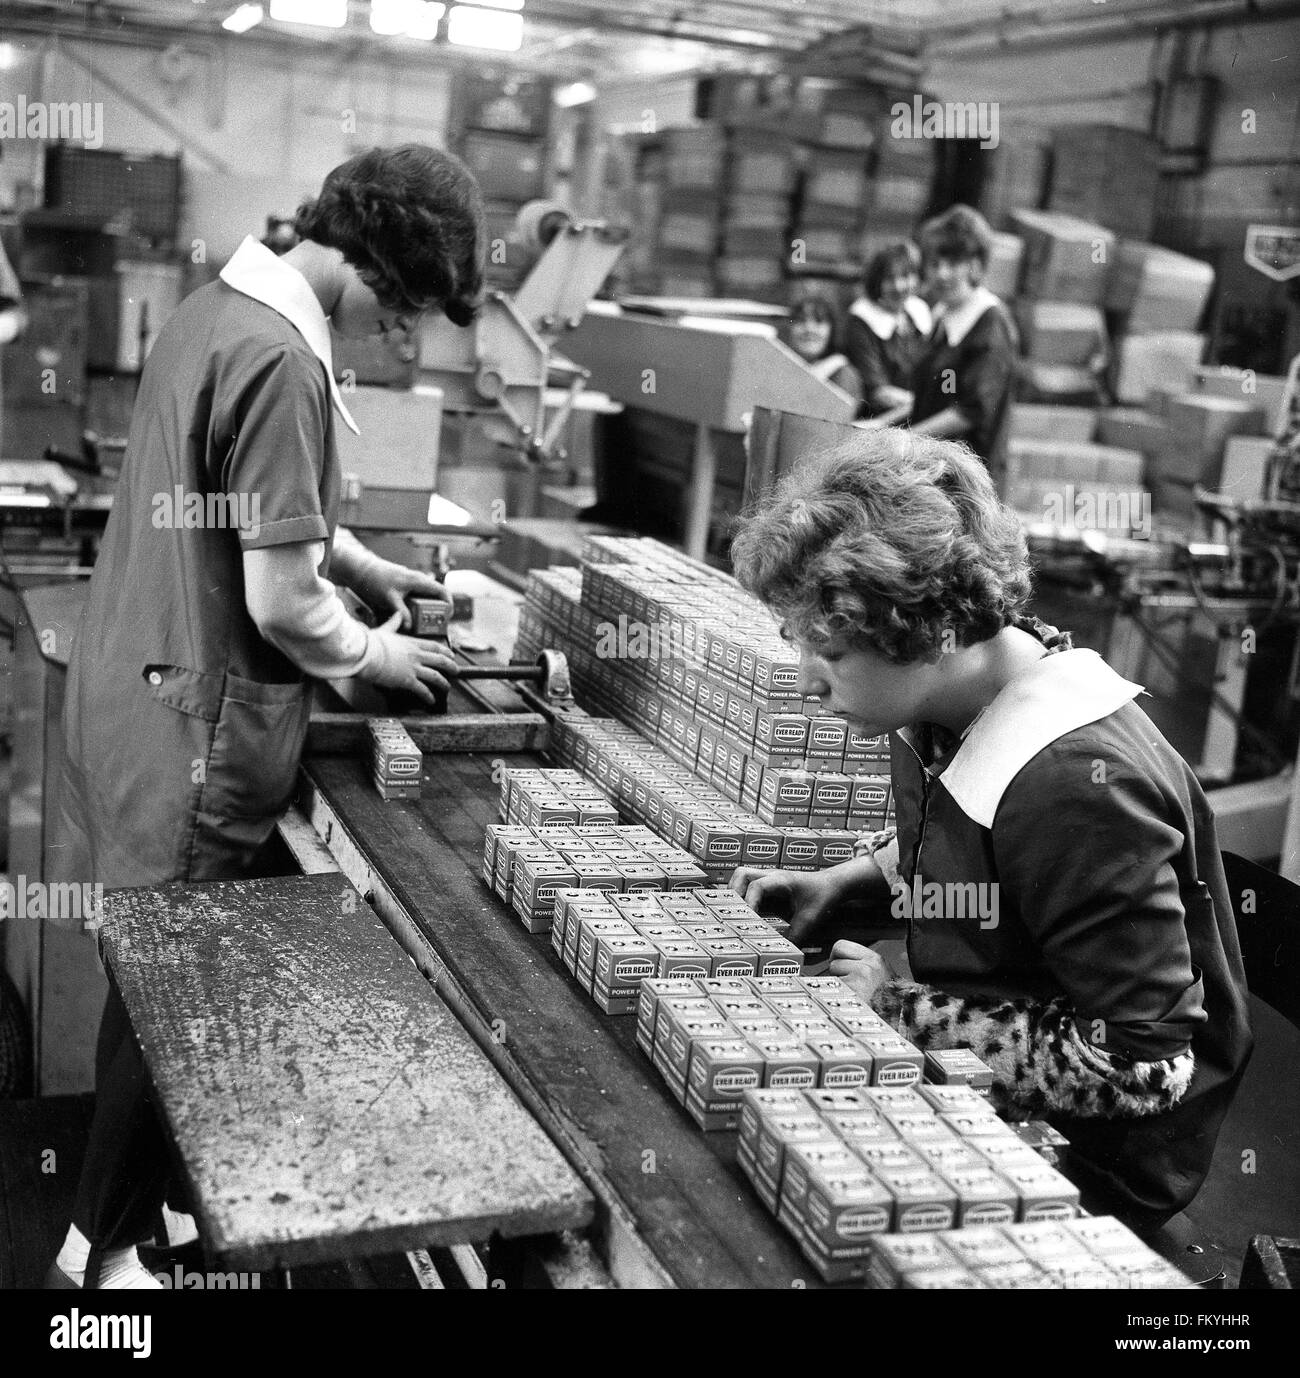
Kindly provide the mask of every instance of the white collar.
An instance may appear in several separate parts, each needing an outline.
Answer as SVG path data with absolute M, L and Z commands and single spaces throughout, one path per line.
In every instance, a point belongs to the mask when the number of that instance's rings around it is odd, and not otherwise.
M 831 382 L 836 374 L 849 363 L 846 356 L 840 353 L 833 353 L 809 365 L 812 372 L 823 382 Z
M 863 295 L 852 303 L 850 313 L 863 321 L 880 340 L 889 340 L 895 333 L 899 323 L 897 316 Z M 928 335 L 932 327 L 931 315 L 928 305 L 918 297 L 913 296 L 905 300 L 902 309 L 910 318 L 920 334 Z
M 951 312 L 945 311 L 938 316 L 938 323 L 946 335 L 950 346 L 954 347 L 960 344 L 978 321 L 990 308 L 999 305 L 999 298 L 981 284 L 975 288 L 970 297 L 962 306 Z
M 333 374 L 331 341 L 328 321 L 315 294 L 302 274 L 249 235 L 221 271 L 220 278 L 234 289 L 270 307 L 293 325 L 325 368 L 333 403 L 344 422 L 354 434 L 360 434 L 359 428 L 344 404 Z
M 972 725 L 954 756 L 939 777 L 945 789 L 967 816 L 984 828 L 990 828 L 1004 792 L 1021 769 L 1040 751 L 1069 732 L 1106 717 L 1144 692 L 1142 687 L 1123 679 L 1094 652 L 1080 648 L 1047 654 L 1005 686 Z

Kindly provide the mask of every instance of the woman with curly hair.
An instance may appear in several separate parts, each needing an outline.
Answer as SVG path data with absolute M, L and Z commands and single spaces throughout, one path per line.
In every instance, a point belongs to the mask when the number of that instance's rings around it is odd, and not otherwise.
M 788 908 L 797 940 L 826 929 L 844 899 L 861 898 L 879 917 L 905 920 L 910 975 L 894 976 L 871 948 L 842 940 L 833 947 L 831 968 L 922 1049 L 970 1048 L 994 1069 L 994 1102 L 1011 1118 L 1047 1117 L 1070 1138 L 1075 1174 L 1093 1201 L 1141 1226 L 1156 1226 L 1191 1201 L 1208 1170 L 1217 1134 L 1251 1049 L 1243 966 L 1211 811 L 1194 775 L 1135 702 L 1142 691 L 1067 637 L 1025 615 L 1031 583 L 1024 536 L 1016 517 L 999 503 L 985 466 L 962 444 L 886 429 L 865 433 L 796 470 L 743 523 L 731 550 L 739 580 L 772 610 L 801 651 L 801 690 L 863 735 L 889 734 L 896 828 L 860 839 L 855 860 L 819 873 L 738 871 L 731 884 L 756 908 Z
M 121 887 L 251 877 L 266 869 L 264 849 L 291 794 L 308 724 L 309 679 L 355 676 L 433 702 L 449 664 L 423 641 L 402 634 L 406 594 L 442 592 L 430 577 L 377 558 L 337 525 L 340 485 L 335 427 L 355 428 L 332 374 L 331 330 L 346 338 L 380 335 L 433 309 L 461 327 L 472 320 L 481 286 L 484 232 L 480 193 L 471 175 L 454 157 L 418 144 L 361 153 L 335 169 L 295 219 L 301 241 L 281 257 L 249 237 L 214 281 L 186 298 L 162 329 L 143 371 L 118 489 L 72 652 L 64 713 L 67 754 L 46 866 L 48 879 Z M 150 1236 L 165 1187 L 167 1154 L 145 1094 L 145 1075 L 119 998 L 110 994 L 97 1042 L 97 1107 L 70 1232 L 49 1277 L 52 1286 L 148 1287 L 157 1284 L 139 1262 L 135 1246 Z M 348 585 L 379 613 L 382 625 L 370 629 L 350 616 L 333 583 Z

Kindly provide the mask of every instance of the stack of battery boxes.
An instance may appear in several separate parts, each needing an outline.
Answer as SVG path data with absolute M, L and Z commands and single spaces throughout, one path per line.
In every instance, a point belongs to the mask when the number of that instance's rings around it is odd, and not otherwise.
M 398 719 L 368 719 L 367 726 L 371 741 L 372 780 L 383 799 L 420 798 L 423 756 Z
M 821 714 L 818 700 L 799 696 L 797 658 L 768 612 L 726 576 L 698 565 L 670 548 L 646 538 L 589 537 L 581 568 L 539 571 L 530 576 L 514 659 L 532 660 L 543 646 L 555 646 L 568 654 L 579 701 L 594 711 L 607 712 L 629 724 L 726 799 L 767 824 L 827 830 L 880 828 L 892 820 L 887 739 L 856 736 L 841 719 Z
M 644 978 L 684 972 L 705 977 L 799 972 L 803 953 L 783 936 L 788 924 L 761 918 L 732 891 L 707 887 L 705 874 L 688 853 L 641 825 L 619 825 L 612 804 L 574 771 L 518 769 L 502 774 L 501 824 L 489 825 L 485 838 L 482 879 L 514 909 L 529 932 L 551 932 L 556 951 L 604 1013 L 634 1014 Z
M 1196 1285 L 1114 1217 L 1101 1216 L 963 1228 L 951 1232 L 880 1235 L 874 1239 L 865 1279 L 867 1287 L 886 1289 L 998 1290 L 1027 1289 L 1194 1289 Z M 827 1209 L 819 1195 L 816 1215 Z
M 748 993 L 748 978 L 773 982 L 801 971 L 803 958 L 800 949 L 778 932 L 780 926 L 760 917 L 728 890 L 708 889 L 689 890 L 646 890 L 603 894 L 587 889 L 558 890 L 551 936 L 553 948 L 581 986 L 605 1014 L 638 1015 L 646 986 L 667 981 L 672 989 L 698 981 L 718 995 L 738 998 Z
M 851 859 L 857 831 L 849 828 L 817 828 L 787 823 L 773 825 L 744 809 L 626 725 L 615 719 L 570 718 L 554 724 L 551 749 L 557 759 L 579 769 L 603 788 L 627 816 L 653 829 L 658 835 L 690 851 L 714 884 L 727 881 L 736 866 L 745 865 L 812 871 Z M 878 824 L 884 816 L 868 815 Z
M 657 976 L 643 981 L 637 1011 L 637 1041 L 680 1103 L 704 1130 L 734 1130 L 741 1126 L 742 1098 L 749 1089 L 837 1091 L 862 1086 L 904 1088 L 921 1077 L 923 1054 L 895 1032 L 835 977 L 806 977 L 767 969 L 761 974 L 718 977 Z

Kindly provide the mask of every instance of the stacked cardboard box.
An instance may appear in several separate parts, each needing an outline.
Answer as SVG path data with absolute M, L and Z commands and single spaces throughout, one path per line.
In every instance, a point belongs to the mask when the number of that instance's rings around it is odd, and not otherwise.
M 1018 395 L 1025 401 L 1062 405 L 1097 401 L 1099 377 L 1092 366 L 1108 349 L 1101 307 L 1107 268 L 1114 246 L 1114 234 L 1100 225 L 1058 213 L 1016 210 L 1011 217 L 1024 243 L 1017 314 L 1023 355 Z
M 1149 239 L 1154 223 L 1159 174 L 1159 147 L 1156 140 L 1142 131 L 1109 125 L 1066 125 L 1058 128 L 1053 135 L 1053 163 L 1049 206 L 1053 210 L 1096 221 L 1118 233 L 1142 240 Z
M 1009 439 L 1046 440 L 1089 442 L 1093 440 L 1097 425 L 1097 413 L 1093 408 L 1025 403 L 1017 403 L 1013 409 Z M 1103 438 L 1103 443 L 1116 443 Z
M 1084 367 L 1107 350 L 1106 327 L 1101 309 L 1095 306 L 1072 302 L 1040 301 L 1028 298 L 1017 301 L 1015 311 L 1024 355 L 1035 363 Z
M 790 226 L 794 194 L 798 179 L 797 149 L 793 139 L 769 131 L 757 132 L 740 127 L 729 130 L 721 252 L 717 265 L 718 288 L 725 295 L 773 301 L 784 297 L 784 268 L 791 255 Z
M 1126 533 L 1150 534 L 1151 499 L 1144 485 L 1144 460 L 1140 452 L 1089 443 L 1034 439 L 1013 439 L 1008 443 L 1006 501 L 1018 511 L 1055 524 L 1086 529 L 1111 529 Z
M 1157 511 L 1195 529 L 1201 524 L 1193 493 L 1197 486 L 1217 490 L 1221 481 L 1226 447 L 1231 437 L 1259 437 L 1266 427 L 1263 408 L 1248 400 L 1189 392 L 1168 402 L 1166 439 L 1153 461 L 1153 491 Z
M 1120 333 L 1143 334 L 1162 331 L 1195 331 L 1214 285 L 1214 270 L 1209 264 L 1152 244 L 1129 240 L 1120 240 L 1107 278 L 1104 306 L 1120 319 Z
M 1023 241 L 1016 235 L 1005 232 L 994 232 L 992 249 L 983 284 L 997 296 L 1008 302 L 1018 293 L 1024 250 Z
M 993 226 L 1001 225 L 1015 208 L 1036 209 L 1041 206 L 1046 189 L 1051 153 L 1050 132 L 1022 128 L 1009 138 L 1004 131 L 996 148 L 984 151 L 983 162 L 988 170 L 981 186 L 978 207 Z
M 1110 382 L 1113 394 L 1118 402 L 1131 405 L 1148 403 L 1156 390 L 1179 395 L 1192 387 L 1205 345 L 1205 337 L 1191 332 L 1128 333 L 1118 341 L 1113 359 Z
M 1104 294 L 1107 270 L 1114 253 L 1115 235 L 1099 224 L 1066 214 L 1019 209 L 1013 211 L 1011 219 L 1024 244 L 1024 258 L 1021 281 L 1021 294 L 1036 301 L 1073 302 L 1095 306 L 1101 305 Z

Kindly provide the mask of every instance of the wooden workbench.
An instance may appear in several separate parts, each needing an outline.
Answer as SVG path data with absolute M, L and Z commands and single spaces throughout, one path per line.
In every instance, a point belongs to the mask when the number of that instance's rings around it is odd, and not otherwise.
M 634 1043 L 635 1018 L 602 1015 L 551 951 L 549 935 L 531 935 L 479 878 L 485 827 L 497 817 L 498 788 L 491 777 L 499 760 L 521 765 L 537 757 L 456 753 L 429 757 L 422 800 L 384 802 L 372 786 L 365 764 L 354 756 L 309 755 L 305 760 L 300 804 L 341 868 L 375 907 L 444 999 L 454 1008 L 584 1179 L 597 1199 L 596 1247 L 619 1285 L 737 1288 L 817 1286 L 813 1271 L 756 1196 L 735 1163 L 735 1134 L 704 1134 L 694 1125 Z

